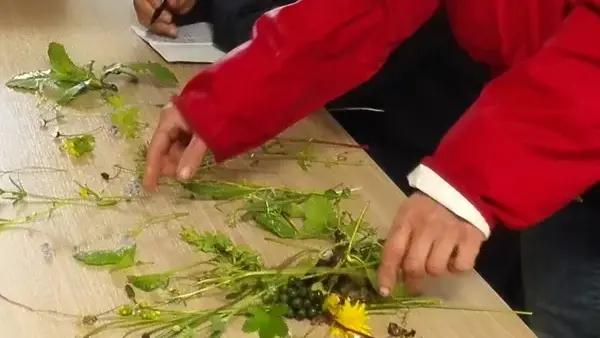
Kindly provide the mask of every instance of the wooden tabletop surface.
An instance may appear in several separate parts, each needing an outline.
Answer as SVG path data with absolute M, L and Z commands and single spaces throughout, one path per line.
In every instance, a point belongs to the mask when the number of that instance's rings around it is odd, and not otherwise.
M 0 281 L 0 293 L 6 300 L 0 302 L 0 337 L 30 338 L 45 337 L 67 338 L 80 336 L 84 331 L 77 323 L 78 319 L 35 312 L 35 309 L 53 310 L 76 315 L 95 314 L 127 302 L 123 289 L 125 273 L 159 271 L 192 262 L 196 255 L 177 238 L 181 224 L 190 224 L 199 229 L 217 229 L 230 235 L 236 243 L 244 243 L 263 253 L 267 263 L 276 264 L 292 249 L 263 240 L 266 233 L 252 226 L 240 225 L 234 229 L 226 227 L 226 218 L 209 202 L 181 202 L 171 190 L 165 190 L 146 200 L 101 210 L 95 207 L 70 206 L 58 209 L 50 218 L 26 225 L 31 231 L 8 230 L 0 232 L 0 265 L 3 271 Z M 54 196 L 78 196 L 78 187 L 72 182 L 77 181 L 97 190 L 105 190 L 118 196 L 131 178 L 126 173 L 107 184 L 100 176 L 101 172 L 114 173 L 113 165 L 132 166 L 133 154 L 142 140 L 126 141 L 113 136 L 107 117 L 108 108 L 94 100 L 84 100 L 59 112 L 66 116 L 61 124 L 50 122 L 46 129 L 40 128 L 40 117 L 50 118 L 56 114 L 52 105 L 32 95 L 16 92 L 0 86 L 0 170 L 8 171 L 35 166 L 62 168 L 64 172 L 31 173 L 24 171 L 5 174 L 0 178 L 0 188 L 11 188 L 9 177 L 19 181 L 30 193 Z M 48 68 L 46 49 L 51 40 L 63 44 L 76 62 L 84 63 L 94 59 L 98 65 L 129 61 L 161 61 L 153 51 L 131 32 L 130 25 L 135 22 L 130 0 L 85 1 L 77 0 L 44 1 L 40 0 L 20 0 L 3 2 L 0 24 L 0 81 L 4 83 L 17 73 Z M 408 317 L 408 327 L 416 329 L 417 337 L 432 338 L 441 337 L 480 338 L 535 337 L 475 272 L 461 276 L 428 282 L 426 296 L 441 297 L 452 306 L 501 311 L 493 312 L 430 309 L 412 310 Z M 271 161 L 250 172 L 242 173 L 243 178 L 272 184 L 311 189 L 326 189 L 342 183 L 361 188 L 357 198 L 347 205 L 357 214 L 367 202 L 371 203 L 366 218 L 385 233 L 403 196 L 382 171 L 361 152 L 348 155 L 365 161 L 364 165 L 327 168 L 316 163 L 307 173 L 294 161 Z M 190 215 L 168 223 L 152 225 L 137 238 L 138 258 L 154 264 L 111 274 L 105 270 L 87 268 L 72 258 L 74 247 L 92 248 L 118 244 L 128 230 L 148 218 L 174 212 L 186 212 Z M 339 142 L 353 142 L 326 113 L 319 113 L 291 128 L 285 135 L 306 138 L 312 137 Z M 159 112 L 152 104 L 167 102 L 172 91 L 141 84 L 122 86 L 128 100 L 144 105 L 143 118 L 151 124 L 143 138 L 148 139 Z M 94 131 L 97 139 L 94 155 L 86 159 L 71 160 L 60 152 L 53 134 L 57 126 L 62 134 L 76 134 Z M 20 219 L 35 212 L 47 211 L 48 205 L 27 203 L 13 206 L 5 200 L 0 209 L 0 218 Z M 200 68 L 194 65 L 169 65 L 183 84 Z M 390 318 L 373 318 L 375 337 L 384 337 Z M 339 150 L 320 146 L 316 154 L 323 158 L 334 156 Z M 292 326 L 295 335 L 306 331 L 303 326 Z M 245 336 L 238 331 L 228 331 L 227 337 Z M 109 333 L 101 337 L 120 337 L 119 333 Z

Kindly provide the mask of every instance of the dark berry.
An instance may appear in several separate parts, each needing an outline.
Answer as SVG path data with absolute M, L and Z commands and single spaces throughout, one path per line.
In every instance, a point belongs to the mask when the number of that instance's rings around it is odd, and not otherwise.
M 307 311 L 307 316 L 309 319 L 313 319 L 319 313 L 316 308 L 312 307 L 314 308 L 309 308 Z
M 297 320 L 302 320 L 306 318 L 307 316 L 306 310 L 302 309 L 300 309 L 296 311 L 296 316 L 295 316 Z
M 299 309 L 303 307 L 303 300 L 300 298 L 293 298 L 289 303 L 291 307 L 295 309 Z
M 286 318 L 294 318 L 296 315 L 296 313 L 294 309 L 290 307 L 288 307 L 288 310 L 285 315 Z
M 288 288 L 286 292 L 290 298 L 295 298 L 298 294 L 297 289 L 293 287 L 289 287 L 291 288 Z
M 321 300 L 323 299 L 323 295 L 322 291 L 318 290 L 311 292 L 311 298 L 314 300 Z
M 281 303 L 287 304 L 289 300 L 289 296 L 285 293 L 280 293 L 278 299 Z
M 302 287 L 297 290 L 297 293 L 299 297 L 303 297 L 303 298 L 307 296 L 308 294 L 308 289 L 304 287 Z
M 304 285 L 303 281 L 297 278 L 293 278 L 291 279 L 290 280 L 289 285 L 296 288 L 300 288 L 304 287 Z
M 311 300 L 306 298 L 302 300 L 302 307 L 306 309 L 311 308 L 313 305 Z

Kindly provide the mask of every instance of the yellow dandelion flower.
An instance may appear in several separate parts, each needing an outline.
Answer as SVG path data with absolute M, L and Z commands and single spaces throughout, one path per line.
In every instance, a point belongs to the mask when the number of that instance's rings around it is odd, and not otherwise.
M 367 324 L 369 317 L 364 303 L 357 302 L 353 304 L 347 299 L 335 314 L 334 313 L 335 321 L 341 326 L 351 331 L 362 334 L 367 336 L 371 336 L 371 327 Z
M 337 294 L 331 293 L 326 298 L 323 305 L 323 308 L 334 316 L 337 313 L 340 308 L 341 300 L 339 296 Z
M 332 338 L 352 338 L 352 334 L 348 332 L 344 329 L 333 325 L 329 331 L 329 337 Z

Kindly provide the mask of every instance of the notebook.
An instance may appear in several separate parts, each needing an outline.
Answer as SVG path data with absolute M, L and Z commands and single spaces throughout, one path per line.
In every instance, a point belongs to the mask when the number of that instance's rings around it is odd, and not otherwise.
M 213 63 L 226 54 L 219 50 L 212 43 L 210 27 L 207 23 L 202 22 L 194 24 L 178 27 L 178 38 L 173 38 L 160 36 L 147 31 L 144 27 L 137 25 L 131 27 L 134 33 L 146 42 L 169 63 L 179 62 L 196 63 Z

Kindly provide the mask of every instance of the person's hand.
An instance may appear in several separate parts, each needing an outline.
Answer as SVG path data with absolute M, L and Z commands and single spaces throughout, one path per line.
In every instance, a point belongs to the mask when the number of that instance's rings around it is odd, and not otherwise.
M 180 15 L 188 13 L 196 4 L 197 0 L 168 0 L 168 10 L 164 10 L 160 16 L 154 24 L 150 25 L 151 19 L 156 8 L 160 6 L 162 0 L 133 0 L 134 6 L 139 22 L 145 27 L 156 34 L 177 37 L 177 27 L 173 22 L 173 15 Z
M 399 271 L 409 291 L 418 292 L 421 279 L 427 275 L 436 276 L 467 271 L 473 268 L 482 243 L 485 239 L 483 233 L 472 225 L 456 216 L 446 208 L 422 193 L 417 192 L 407 199 L 400 207 L 384 245 L 381 264 L 378 273 L 380 292 L 383 296 L 388 296 L 396 285 Z
M 149 145 L 147 155 L 147 159 L 143 181 L 144 188 L 148 190 L 154 190 L 158 184 L 158 181 L 161 176 L 166 176 L 183 180 L 188 179 L 193 176 L 197 169 L 201 164 L 207 149 L 206 144 L 199 138 L 191 133 L 190 129 L 182 117 L 179 111 L 173 106 L 169 105 L 165 107 L 161 113 L 160 120 Z

